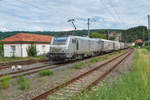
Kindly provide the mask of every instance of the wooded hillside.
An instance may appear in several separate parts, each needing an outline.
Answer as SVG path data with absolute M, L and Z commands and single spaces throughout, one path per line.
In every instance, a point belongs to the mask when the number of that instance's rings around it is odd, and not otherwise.
M 140 38 L 141 39 L 147 40 L 148 38 L 148 36 L 147 27 L 143 26 L 136 26 L 138 27 L 134 27 L 126 30 L 118 29 L 94 29 L 90 30 L 91 33 L 96 32 L 100 34 L 107 34 L 109 30 L 109 32 L 115 31 L 118 32 L 122 32 L 122 41 L 131 42 L 135 41 L 135 40 Z M 75 31 L 68 31 L 52 32 L 48 31 L 42 32 L 37 31 L 35 32 L 22 31 L 6 32 L 0 32 L 0 40 L 7 37 L 14 35 L 18 33 L 32 33 L 45 35 L 60 36 L 65 36 L 73 34 L 75 35 L 82 36 L 86 36 L 88 32 L 86 31 L 88 30 L 76 30 L 78 31 L 73 32 Z
M 138 26 L 136 27 L 130 28 L 126 30 L 123 31 L 122 38 L 123 41 L 132 42 L 136 40 L 137 39 L 141 39 L 145 41 L 149 40 L 148 39 L 148 31 L 146 26 Z

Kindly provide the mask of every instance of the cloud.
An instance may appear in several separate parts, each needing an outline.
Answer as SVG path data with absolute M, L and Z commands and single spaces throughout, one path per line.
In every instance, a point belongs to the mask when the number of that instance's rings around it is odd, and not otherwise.
M 7 31 L 8 31 L 8 29 L 3 27 L 0 27 L 0 31 L 4 32 Z
M 73 26 L 69 23 L 67 21 L 68 19 L 75 18 L 75 23 L 77 27 L 77 29 L 87 29 L 87 19 L 91 17 L 91 24 L 90 28 L 94 28 L 98 29 L 99 28 L 103 29 L 108 28 L 122 28 L 124 29 L 138 25 L 147 25 L 147 14 L 149 14 L 150 8 L 149 9 L 150 4 L 149 0 L 133 0 L 135 1 L 127 0 L 95 0 L 10 0 L 1 0 L 0 3 L 0 30 L 11 31 L 19 31 L 23 30 L 28 31 L 47 31 L 72 30 Z

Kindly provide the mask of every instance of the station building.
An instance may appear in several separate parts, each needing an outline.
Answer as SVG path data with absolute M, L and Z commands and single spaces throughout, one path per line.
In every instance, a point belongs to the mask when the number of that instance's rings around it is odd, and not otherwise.
M 30 44 L 34 44 L 36 47 L 38 57 L 40 55 L 42 55 L 47 54 L 49 51 L 50 44 L 52 37 L 53 36 L 45 35 L 34 34 L 28 33 L 19 33 L 17 34 L 12 36 L 4 39 L 0 41 L 4 42 L 3 43 L 4 57 L 13 57 L 11 56 L 20 57 L 26 57 L 28 56 L 27 51 L 28 47 L 32 45 Z

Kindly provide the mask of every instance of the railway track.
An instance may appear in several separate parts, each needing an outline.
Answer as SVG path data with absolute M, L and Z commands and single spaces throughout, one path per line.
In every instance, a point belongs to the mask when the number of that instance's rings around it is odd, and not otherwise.
M 73 61 L 66 63 L 60 64 L 62 63 L 58 64 L 53 63 L 55 64 L 49 64 L 37 67 L 30 68 L 16 71 L 11 72 L 2 74 L 0 74 L 0 77 L 2 77 L 6 75 L 11 75 L 11 76 L 13 79 L 16 78 L 21 75 L 27 76 L 28 75 L 34 74 L 42 70 L 49 69 L 54 69 L 62 66 L 65 65 L 72 63 L 74 63 L 78 61 L 81 61 L 79 60 L 75 61 Z M 103 54 L 105 55 L 101 55 L 101 57 L 108 55 L 108 54 Z M 34 63 L 32 62 L 28 62 L 27 66 L 29 63 Z M 91 58 L 87 58 L 86 60 L 90 59 Z M 43 62 L 47 60 L 42 60 Z M 112 53 L 108 53 L 110 54 Z
M 30 60 L 18 61 L 14 62 L 0 63 L 0 70 L 4 69 L 11 68 L 12 65 L 28 65 L 41 62 L 42 64 L 42 62 L 46 62 L 51 61 L 49 59 L 35 60 L 32 59 Z M 101 56 L 105 56 L 112 53 L 106 53 L 108 54 L 104 54 Z M 74 60 L 73 62 L 75 62 Z M 88 59 L 88 58 L 87 57 L 87 59 Z M 78 61 L 79 61 L 79 60 L 78 59 Z
M 9 68 L 13 65 L 28 65 L 41 62 L 45 62 L 50 61 L 48 59 L 36 60 L 30 59 L 32 60 L 19 61 L 14 62 L 2 63 L 0 65 L 0 70 L 4 69 Z
M 27 69 L 23 70 L 15 71 L 16 72 L 11 72 L 3 74 L 0 74 L 0 77 L 2 77 L 6 75 L 10 75 L 13 77 L 11 78 L 16 78 L 16 77 L 21 75 L 23 72 L 23 75 L 29 75 L 37 72 L 44 69 L 52 69 L 57 67 L 54 65 L 43 65 L 45 66 L 41 66 Z M 27 73 L 24 73 L 25 72 Z M 17 74 L 18 74 L 18 75 L 17 76 Z
M 60 67 L 67 64 L 63 63 L 61 64 L 49 64 L 37 67 L 30 68 L 22 70 L 11 72 L 3 74 L 0 74 L 0 78 L 7 75 L 11 75 L 12 80 L 13 79 L 19 77 L 21 75 L 27 76 L 28 75 L 34 74 L 42 70 L 50 69 L 54 69 Z M 66 63 L 69 64 L 73 62 L 68 62 L 70 63 Z
M 104 79 L 105 77 L 106 76 L 114 69 L 123 61 L 131 54 L 132 54 L 134 50 L 130 50 L 126 52 L 106 62 L 98 66 L 97 66 L 90 70 L 84 73 L 79 75 L 68 81 L 47 91 L 40 95 L 33 98 L 31 99 L 34 100 L 48 100 L 48 98 L 51 98 L 51 100 L 65 100 L 72 97 L 73 96 L 77 95 L 84 92 L 85 90 L 90 89 L 91 89 L 92 86 L 96 85 L 99 81 Z

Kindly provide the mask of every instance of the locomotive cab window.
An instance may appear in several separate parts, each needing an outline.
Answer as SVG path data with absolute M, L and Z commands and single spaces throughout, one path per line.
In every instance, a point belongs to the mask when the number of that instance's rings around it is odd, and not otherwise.
M 56 37 L 55 39 L 54 37 L 53 44 L 54 45 L 65 45 L 67 41 L 67 37 Z

